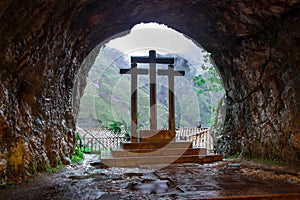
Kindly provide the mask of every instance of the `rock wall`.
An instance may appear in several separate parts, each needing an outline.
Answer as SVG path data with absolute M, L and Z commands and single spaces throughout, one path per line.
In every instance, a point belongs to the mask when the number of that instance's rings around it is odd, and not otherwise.
M 300 85 L 299 65 L 300 61 L 300 46 L 295 44 L 299 43 L 300 37 L 299 33 L 300 29 L 299 12 L 293 11 L 281 18 L 275 18 L 265 27 L 265 31 L 257 33 L 251 37 L 247 37 L 240 41 L 240 44 L 233 47 L 234 52 L 229 52 L 218 56 L 229 57 L 231 53 L 236 53 L 228 63 L 228 68 L 224 68 L 220 69 L 226 74 L 224 81 L 227 93 L 227 114 L 224 128 L 221 134 L 224 138 L 219 142 L 225 144 L 218 150 L 232 154 L 239 152 L 243 152 L 243 156 L 294 163 L 300 161 L 300 153 L 299 149 L 300 141 L 300 134 L 299 103 L 300 97 L 299 93 Z
M 69 163 L 75 141 L 74 132 L 75 121 L 72 110 L 72 100 L 73 78 L 79 66 L 75 59 L 76 52 L 72 52 L 72 42 L 68 30 L 69 26 L 68 18 L 63 18 L 68 8 L 62 7 L 64 3 L 52 2 L 54 3 L 44 2 L 39 3 L 19 1 L 7 1 L 1 3 L 1 44 L 0 58 L 1 62 L 0 71 L 0 103 L 1 107 L 0 114 L 0 176 L 3 181 L 12 179 L 17 180 L 26 177 L 31 173 L 49 168 L 61 163 L 65 164 Z
M 86 68 L 80 68 L 81 63 L 94 47 L 114 35 L 128 30 L 137 23 L 154 21 L 165 24 L 191 37 L 211 53 L 222 78 L 226 91 L 226 115 L 225 124 L 221 136 L 223 145 L 217 148 L 227 154 L 243 151 L 246 156 L 275 159 L 287 162 L 300 163 L 299 98 L 299 29 L 300 8 L 298 0 L 258 1 L 247 0 L 235 1 L 220 0 L 216 1 L 205 0 L 199 1 L 190 0 L 184 1 L 177 0 L 151 1 L 84 0 L 70 1 L 65 0 L 45 1 L 37 1 L 8 0 L 0 3 L 0 117 L 0 175 L 2 181 L 27 177 L 31 173 L 59 163 L 68 163 L 74 149 L 75 137 L 74 132 L 77 108 L 71 105 L 77 105 L 78 96 L 82 88 L 74 89 L 74 83 L 84 83 Z

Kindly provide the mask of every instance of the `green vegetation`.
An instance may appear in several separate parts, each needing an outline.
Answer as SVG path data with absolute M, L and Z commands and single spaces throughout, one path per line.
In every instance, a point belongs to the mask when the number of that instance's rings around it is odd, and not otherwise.
M 71 162 L 74 163 L 78 163 L 83 161 L 84 159 L 84 155 L 80 148 L 77 148 L 75 152 L 75 153 L 71 159 Z
M 261 163 L 276 164 L 282 164 L 282 162 L 275 159 L 267 159 L 252 157 L 253 158 L 247 157 L 244 158 L 244 159 L 252 161 Z
M 201 69 L 205 72 L 194 77 L 194 81 L 196 84 L 198 88 L 198 92 L 200 95 L 207 92 L 214 92 L 214 94 L 222 94 L 220 95 L 216 95 L 220 97 L 219 98 L 215 98 L 217 99 L 209 105 L 207 107 L 208 110 L 212 110 L 210 114 L 210 119 L 208 123 L 211 127 L 215 125 L 217 120 L 217 118 L 216 114 L 220 108 L 221 107 L 221 103 L 225 93 L 220 76 L 219 75 L 210 61 L 210 55 L 208 52 L 204 57 L 204 64 L 201 65 Z
M 36 161 L 32 161 L 31 164 L 28 165 L 28 170 L 30 174 L 35 175 L 39 172 L 48 173 L 52 173 L 56 172 L 60 169 L 64 167 L 66 165 L 64 165 L 60 162 L 57 163 L 55 167 L 50 167 L 52 166 L 48 163 L 41 163 L 39 165 Z
M 194 77 L 194 81 L 195 81 L 199 88 L 198 93 L 201 94 L 204 92 L 219 91 L 224 91 L 223 85 L 219 75 L 212 64 L 211 63 L 209 59 L 210 54 L 208 53 L 204 56 L 204 60 L 205 64 L 202 64 L 201 67 L 204 72 L 206 73 L 200 74 Z
M 90 153 L 93 151 L 89 148 L 85 147 L 81 147 L 80 150 L 82 153 Z M 84 144 L 83 143 L 83 145 L 84 145 Z
M 83 147 L 83 142 L 78 132 L 76 132 L 76 137 L 77 143 L 79 146 L 76 147 L 80 149 Z M 78 143 L 79 141 L 79 144 Z
M 240 153 L 238 152 L 232 155 L 226 155 L 225 158 L 228 159 L 235 159 L 240 157 Z
M 16 184 L 16 182 L 14 181 L 9 181 L 3 184 L 0 184 L 0 189 L 4 189 Z
M 84 153 L 91 154 L 89 153 L 98 154 L 101 156 L 101 152 L 109 150 L 105 147 L 100 149 L 95 150 L 91 148 L 90 148 L 89 144 L 85 144 L 84 141 L 85 134 L 82 138 L 81 138 L 79 134 L 80 133 L 76 133 L 77 145 L 75 149 L 75 152 L 72 158 L 71 157 L 71 162 L 74 163 L 79 163 L 83 161 L 84 159 Z M 96 142 L 92 144 L 95 146 L 98 146 L 99 143 Z
M 33 175 L 37 174 L 37 171 L 38 165 L 36 161 L 32 161 L 31 164 L 28 165 L 28 169 L 29 173 Z
M 240 154 L 240 152 L 236 152 L 235 154 L 231 155 L 226 155 L 225 158 L 228 159 L 233 159 L 240 158 L 251 161 L 260 163 L 275 164 L 281 164 L 283 163 L 275 159 L 260 158 L 256 157 L 243 156 L 243 150 Z
M 65 167 L 66 166 L 61 163 L 60 163 L 58 164 L 54 167 L 48 166 L 50 165 L 47 166 L 45 171 L 43 172 L 50 173 L 54 173 L 61 169 Z
M 115 134 L 119 134 L 121 131 L 121 127 L 122 123 L 117 121 L 113 121 L 109 126 L 109 130 L 110 130 Z
M 119 121 L 122 119 L 128 119 L 129 106 L 128 95 L 130 92 L 130 79 L 125 79 L 122 84 L 122 89 L 115 87 L 121 77 L 118 70 L 117 66 L 110 66 L 110 59 L 104 56 L 100 56 L 102 57 L 97 58 L 95 65 L 91 68 L 88 79 L 87 85 L 85 89 L 84 95 L 81 99 L 80 110 L 78 118 L 78 123 L 80 127 L 93 128 L 101 126 L 105 127 L 109 127 L 109 124 L 112 123 L 111 119 L 115 119 Z M 103 65 L 109 66 L 110 67 L 104 67 Z
M 76 134 L 77 144 L 74 155 L 73 156 L 71 159 L 71 162 L 74 163 L 78 163 L 83 161 L 84 160 L 84 156 L 83 152 L 85 152 L 85 149 L 83 147 L 83 142 L 78 132 Z
M 222 85 L 222 83 L 217 73 L 213 67 L 211 67 L 207 68 L 204 64 L 200 67 L 204 70 L 208 70 L 208 75 L 209 73 L 210 77 L 206 78 L 201 74 L 197 76 L 194 77 L 194 81 L 196 82 L 200 89 L 198 91 L 199 94 L 202 94 L 203 92 L 212 91 L 220 91 L 224 89 Z

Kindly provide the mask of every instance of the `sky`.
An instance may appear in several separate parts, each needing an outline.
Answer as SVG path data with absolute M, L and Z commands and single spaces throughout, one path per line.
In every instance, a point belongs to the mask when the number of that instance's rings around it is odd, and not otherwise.
M 128 35 L 114 39 L 107 43 L 108 46 L 117 49 L 122 52 L 130 56 L 147 56 L 149 51 L 153 49 L 159 54 L 163 54 L 174 53 L 178 54 L 186 59 L 191 63 L 203 63 L 203 57 L 201 49 L 195 43 L 195 42 L 189 39 L 182 34 L 170 28 L 165 25 L 154 23 L 148 23 L 146 24 L 142 23 L 133 27 Z

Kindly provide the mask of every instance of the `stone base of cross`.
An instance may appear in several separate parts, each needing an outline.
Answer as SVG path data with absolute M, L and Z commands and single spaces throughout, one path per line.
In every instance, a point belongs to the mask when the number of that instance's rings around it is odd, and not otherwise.
M 131 142 L 138 142 L 137 126 L 138 122 L 137 115 L 137 75 L 145 75 L 149 74 L 150 84 L 150 130 L 151 134 L 158 132 L 162 133 L 161 131 L 157 131 L 157 116 L 156 93 L 156 76 L 159 75 L 164 76 L 168 76 L 169 103 L 169 132 L 175 134 L 175 115 L 174 92 L 174 76 L 184 76 L 185 72 L 183 71 L 174 71 L 174 58 L 170 58 L 156 57 L 156 52 L 153 50 L 151 50 L 148 57 L 139 57 L 131 56 L 131 69 L 120 69 L 120 74 L 131 74 Z M 137 63 L 149 63 L 149 69 L 142 69 L 137 67 Z M 168 69 L 156 69 L 156 64 L 168 64 Z

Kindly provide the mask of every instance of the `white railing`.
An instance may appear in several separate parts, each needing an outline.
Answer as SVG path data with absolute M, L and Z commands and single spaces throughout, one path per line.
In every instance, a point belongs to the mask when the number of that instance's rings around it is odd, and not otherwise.
M 77 127 L 76 131 L 78 132 L 81 139 L 82 144 L 81 148 L 85 151 L 89 152 L 90 153 L 99 153 L 103 151 L 120 148 L 122 142 L 124 142 L 126 138 L 125 137 L 125 130 L 120 130 L 122 131 L 118 134 L 113 133 L 111 130 L 104 128 L 88 128 L 84 129 Z
M 106 128 L 89 128 L 85 129 L 77 128 L 77 132 L 78 132 L 82 140 L 84 147 L 89 149 L 92 151 L 96 152 L 100 151 L 104 149 L 116 149 L 121 147 L 121 143 L 125 141 L 125 137 L 126 131 L 122 128 L 121 133 L 117 134 L 114 133 L 110 130 Z M 189 141 L 193 143 L 193 147 L 203 148 L 207 148 L 208 153 L 213 153 L 213 140 L 211 136 L 208 128 L 181 128 L 176 131 L 176 140 L 182 140 Z
M 176 139 L 179 140 L 183 140 L 190 141 L 193 143 L 193 147 L 206 148 L 207 148 L 209 154 L 213 152 L 213 139 L 208 128 L 180 128 L 180 129 L 176 131 Z

